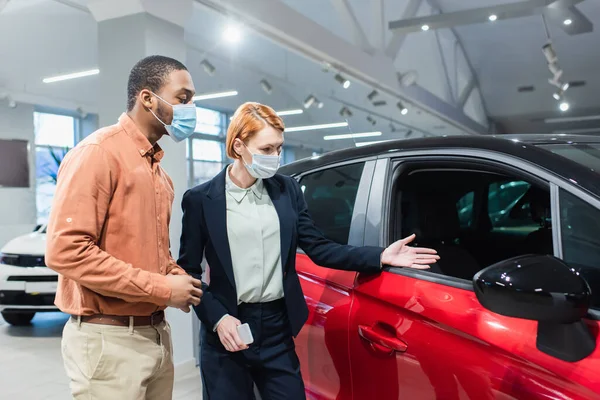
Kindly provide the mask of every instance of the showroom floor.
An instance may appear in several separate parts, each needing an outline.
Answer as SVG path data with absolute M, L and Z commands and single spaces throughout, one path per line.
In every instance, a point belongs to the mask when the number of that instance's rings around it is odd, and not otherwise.
M 0 400 L 18 399 L 29 400 L 61 400 L 70 398 L 67 378 L 63 369 L 60 347 L 60 336 L 67 317 L 59 313 L 43 313 L 37 315 L 33 321 L 33 325 L 28 327 L 11 327 L 0 316 L 0 374 L 2 385 L 0 392 Z M 197 370 L 182 376 L 177 376 L 175 381 L 174 400 L 196 400 L 201 399 L 201 383 Z

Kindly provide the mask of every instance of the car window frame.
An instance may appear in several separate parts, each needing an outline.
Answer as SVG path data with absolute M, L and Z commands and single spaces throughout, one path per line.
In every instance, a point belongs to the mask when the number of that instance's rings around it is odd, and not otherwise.
M 360 158 L 329 164 L 301 172 L 292 176 L 299 184 L 303 177 L 322 171 L 354 164 L 364 163 L 363 169 L 359 183 L 352 215 L 349 235 L 348 240 L 348 245 L 355 246 L 364 246 L 364 230 L 367 222 L 366 213 L 370 194 L 371 182 L 374 176 L 377 157 L 373 156 L 371 157 Z M 296 253 L 305 254 L 303 250 L 298 247 Z
M 394 175 L 393 161 L 403 161 L 434 158 L 444 161 L 453 159 L 457 160 L 480 162 L 486 164 L 490 163 L 508 171 L 516 171 L 517 175 L 530 176 L 549 185 L 550 193 L 554 256 L 563 260 L 561 216 L 560 211 L 560 190 L 566 191 L 600 211 L 600 199 L 579 186 L 576 180 L 572 178 L 565 178 L 526 160 L 503 153 L 488 150 L 476 149 L 452 149 L 433 149 L 400 151 L 387 153 L 379 156 L 375 168 L 371 189 L 371 194 L 367 210 L 367 220 L 364 243 L 368 245 L 384 246 L 387 240 L 388 229 L 381 228 L 389 226 L 389 213 L 390 193 Z M 452 277 L 444 276 L 421 270 L 385 267 L 386 271 L 398 274 L 466 290 L 473 291 L 472 282 Z M 594 320 L 600 320 L 600 309 L 589 309 L 588 318 Z

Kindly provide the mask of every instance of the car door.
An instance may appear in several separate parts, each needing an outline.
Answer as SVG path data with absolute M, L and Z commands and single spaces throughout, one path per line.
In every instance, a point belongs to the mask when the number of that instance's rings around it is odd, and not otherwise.
M 348 350 L 348 318 L 352 298 L 351 292 L 356 276 L 356 272 L 340 271 L 323 268 L 314 263 L 299 249 L 296 260 L 296 267 L 309 311 L 308 320 L 295 341 L 297 353 L 300 359 L 301 370 L 308 399 L 351 399 L 351 380 Z M 309 212 L 315 223 L 327 238 L 342 244 L 362 245 L 362 239 L 368 192 L 373 171 L 374 161 L 358 161 L 314 170 L 297 177 L 304 194 Z
M 386 268 L 379 276 L 358 276 L 350 315 L 349 338 L 354 399 L 600 399 L 600 382 L 595 371 L 600 370 L 600 350 L 597 346 L 590 355 L 577 362 L 568 362 L 541 352 L 535 344 L 539 325 L 536 321 L 507 317 L 489 311 L 480 304 L 470 281 L 427 271 Z M 579 198 L 574 197 L 591 209 L 581 215 L 582 204 L 568 206 L 570 211 L 562 210 L 563 218 L 554 218 L 552 224 L 556 255 L 561 256 L 563 244 L 571 249 L 564 261 L 591 264 L 578 251 L 587 251 L 588 256 L 600 256 L 600 229 L 576 233 L 572 225 L 581 224 L 592 215 L 600 220 L 600 211 Z M 394 183 L 399 174 L 389 159 L 380 159 L 376 167 L 368 210 L 368 220 L 365 238 L 365 245 L 387 244 L 391 218 L 388 214 Z M 552 190 L 552 216 L 561 215 L 559 203 L 567 208 L 567 201 L 560 198 L 557 183 L 549 175 L 517 160 L 496 160 L 497 156 L 481 154 L 476 161 L 478 166 L 486 156 L 497 171 L 520 175 L 518 181 L 536 171 L 536 184 L 543 180 Z M 596 320 L 591 319 L 586 322 L 596 341 L 600 325 Z M 569 229 L 571 241 L 562 243 L 558 233 Z M 596 266 L 586 265 L 588 276 L 596 276 Z M 461 161 L 467 163 L 475 161 L 465 156 Z M 466 205 L 457 203 L 457 212 Z M 436 155 L 436 160 L 443 161 L 445 157 Z

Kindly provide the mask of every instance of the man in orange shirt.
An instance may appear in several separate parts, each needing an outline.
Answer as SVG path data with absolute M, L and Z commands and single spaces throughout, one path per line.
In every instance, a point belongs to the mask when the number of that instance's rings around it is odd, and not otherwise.
M 191 76 L 184 65 L 174 59 L 152 55 L 140 61 L 132 69 L 129 78 L 127 112 L 121 115 L 117 124 L 99 130 L 84 140 L 68 153 L 61 166 L 47 234 L 46 264 L 60 274 L 56 305 L 71 316 L 64 329 L 62 343 L 63 358 L 74 399 L 171 399 L 174 374 L 170 328 L 164 317 L 164 307 L 171 306 L 189 312 L 189 305 L 199 305 L 202 294 L 200 281 L 189 276 L 176 264 L 169 251 L 169 225 L 174 194 L 172 181 L 159 165 L 164 153 L 157 143 L 164 134 L 179 142 L 193 134 L 196 123 L 196 110 L 192 100 L 195 90 Z

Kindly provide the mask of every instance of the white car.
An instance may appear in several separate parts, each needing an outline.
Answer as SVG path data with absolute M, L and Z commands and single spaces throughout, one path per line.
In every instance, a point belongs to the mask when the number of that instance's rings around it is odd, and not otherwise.
M 32 233 L 15 238 L 6 244 L 0 251 L 0 311 L 5 321 L 13 325 L 25 325 L 29 324 L 36 312 L 58 311 L 54 303 L 58 280 L 58 274 L 46 267 L 44 259 L 46 239 L 46 227 L 42 226 Z

